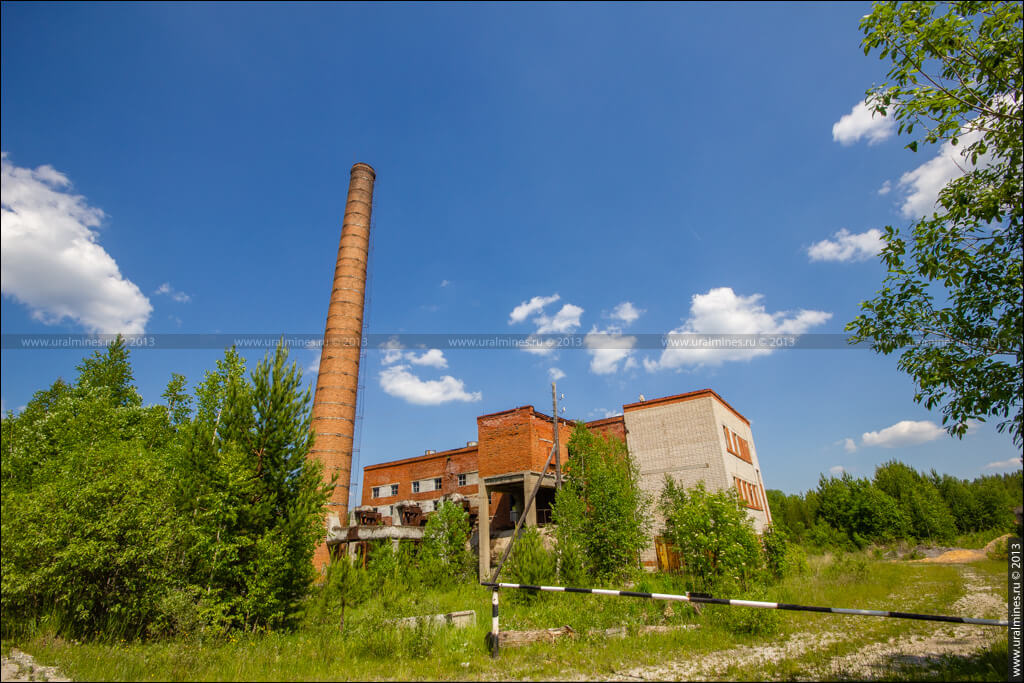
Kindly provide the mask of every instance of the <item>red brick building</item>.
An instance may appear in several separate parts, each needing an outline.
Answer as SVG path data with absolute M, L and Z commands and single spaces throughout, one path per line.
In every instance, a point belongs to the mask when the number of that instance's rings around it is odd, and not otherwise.
M 439 452 L 427 451 L 424 455 L 365 467 L 362 490 L 362 509 L 373 508 L 385 523 L 392 523 L 396 518 L 398 504 L 408 501 L 415 502 L 425 514 L 433 511 L 441 497 L 457 493 L 470 499 L 471 514 L 477 514 L 480 480 L 487 480 L 489 496 L 489 522 L 493 531 L 514 526 L 516 512 L 520 511 L 553 446 L 553 418 L 537 411 L 530 405 L 477 417 L 478 439 L 463 447 Z M 536 520 L 542 524 L 547 522 L 553 495 L 555 465 L 553 458 L 537 501 Z M 567 443 L 573 426 L 570 421 L 559 418 L 560 454 L 563 463 L 567 456 Z
M 525 525 L 542 525 L 548 523 L 555 490 L 555 460 L 544 470 L 554 442 L 553 419 L 529 405 L 477 417 L 477 439 L 459 448 L 363 467 L 362 505 L 356 509 L 357 520 L 351 527 L 330 529 L 330 544 L 360 542 L 380 538 L 420 538 L 421 526 L 443 497 L 462 501 L 478 531 L 476 538 L 489 540 L 514 526 L 535 483 L 541 481 L 536 503 L 526 514 Z M 623 414 L 586 423 L 591 431 L 624 440 L 638 467 L 641 487 L 656 501 L 667 474 L 687 488 L 702 480 L 709 491 L 735 487 L 758 532 L 772 521 L 749 421 L 710 388 L 697 391 L 623 405 Z M 560 459 L 564 464 L 573 423 L 559 417 Z M 647 567 L 666 564 L 655 538 L 641 558 Z M 480 572 L 483 577 L 489 574 L 492 552 L 480 552 Z M 654 510 L 653 526 L 655 535 L 663 522 Z M 484 505 L 488 514 L 479 514 Z

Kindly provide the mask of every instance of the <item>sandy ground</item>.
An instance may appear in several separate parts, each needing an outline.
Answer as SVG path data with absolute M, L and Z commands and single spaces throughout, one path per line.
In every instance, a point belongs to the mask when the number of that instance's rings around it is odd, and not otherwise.
M 1010 533 L 990 541 L 983 549 L 953 549 L 942 553 L 934 557 L 929 557 L 912 561 L 922 563 L 940 563 L 951 564 L 968 563 L 985 559 L 990 551 L 994 550 L 997 544 L 1011 537 Z
M 9 656 L 2 657 L 2 674 L 0 680 L 5 681 L 71 681 L 71 679 L 63 676 L 57 668 L 37 665 L 31 656 L 16 649 L 12 649 Z

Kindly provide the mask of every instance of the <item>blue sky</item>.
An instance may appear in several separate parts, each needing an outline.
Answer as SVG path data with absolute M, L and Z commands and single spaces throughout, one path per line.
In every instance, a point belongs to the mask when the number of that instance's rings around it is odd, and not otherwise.
M 377 169 L 369 333 L 620 333 L 624 348 L 556 351 L 421 349 L 368 353 L 359 467 L 474 440 L 476 415 L 528 404 L 549 412 L 551 376 L 556 376 L 569 418 L 600 418 L 635 400 L 711 387 L 750 419 L 767 487 L 796 492 L 815 486 L 820 474 L 844 470 L 864 476 L 889 458 L 967 478 L 1020 467 L 1019 452 L 989 424 L 978 424 L 959 442 L 937 429 L 941 416 L 913 403 L 913 385 L 891 358 L 852 348 L 704 354 L 629 347 L 630 334 L 776 332 L 838 333 L 882 283 L 875 230 L 922 215 L 954 167 L 943 148 L 908 152 L 890 121 L 870 117 L 860 104 L 868 87 L 885 79 L 885 63 L 862 54 L 858 23 L 868 3 L 362 5 L 2 4 L 3 333 L 319 333 L 323 330 L 350 166 L 360 160 Z M 73 377 L 80 351 L 3 351 L 3 409 L 16 409 L 59 376 Z M 156 402 L 172 371 L 198 381 L 221 351 L 156 349 L 133 354 L 137 382 L 146 402 Z M 301 349 L 293 357 L 309 371 L 317 354 Z

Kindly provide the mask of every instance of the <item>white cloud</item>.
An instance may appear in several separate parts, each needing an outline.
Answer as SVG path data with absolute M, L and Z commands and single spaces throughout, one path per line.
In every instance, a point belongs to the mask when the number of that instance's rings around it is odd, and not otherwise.
M 862 435 L 862 445 L 866 447 L 881 447 L 888 448 L 915 445 L 935 440 L 946 434 L 943 429 L 931 421 L 909 421 L 905 420 L 876 432 L 867 432 Z
M 583 308 L 570 304 L 566 304 L 553 316 L 540 315 L 533 320 L 538 325 L 537 334 L 560 334 L 574 332 L 580 325 L 580 317 L 584 310 Z
M 180 291 L 175 290 L 169 283 L 165 282 L 158 287 L 154 292 L 154 294 L 161 295 L 168 295 L 175 301 L 181 303 L 188 303 L 191 299 L 190 295 Z
M 883 141 L 892 135 L 895 130 L 895 124 L 890 118 L 875 114 L 870 109 L 865 102 L 861 101 L 854 106 L 849 114 L 844 115 L 832 127 L 833 140 L 845 146 L 851 145 L 862 138 L 867 137 L 869 146 Z
M 448 286 L 451 284 L 449 280 L 445 279 L 441 281 L 440 286 L 441 287 L 443 288 Z
M 102 210 L 89 206 L 84 196 L 69 193 L 71 184 L 66 176 L 47 165 L 33 170 L 14 166 L 4 153 L 0 155 L 2 170 L 2 218 L 0 224 L 2 235 L 2 293 L 28 306 L 33 318 L 47 324 L 58 324 L 66 318 L 77 322 L 90 332 L 138 334 L 143 332 L 152 310 L 150 301 L 133 282 L 123 277 L 115 260 L 99 245 L 96 231 L 105 215 Z
M 857 446 L 853 438 L 846 438 L 842 441 L 844 449 L 847 453 L 853 453 L 857 451 Z
M 536 296 L 528 301 L 523 302 L 514 308 L 509 317 L 509 324 L 515 324 L 523 321 L 531 315 L 542 310 L 547 305 L 561 299 L 557 293 L 548 297 Z
M 887 195 L 892 189 L 892 184 L 890 180 L 886 180 L 878 190 L 877 193 L 881 196 Z
M 381 370 L 379 376 L 380 386 L 386 393 L 416 405 L 438 405 L 452 401 L 469 402 L 477 402 L 482 400 L 482 392 L 467 392 L 462 381 L 446 374 L 438 380 L 423 380 L 411 372 L 410 365 L 392 365 Z
M 309 349 L 313 355 L 311 360 L 306 369 L 306 376 L 315 378 L 318 374 L 321 360 L 321 349 Z
M 527 335 L 524 345 L 519 348 L 524 351 L 537 355 L 544 356 L 550 355 L 556 351 L 558 347 L 558 340 L 553 338 L 542 339 L 535 334 Z
M 613 310 L 610 317 L 621 321 L 626 325 L 630 324 L 640 317 L 640 315 L 646 311 L 635 308 L 631 302 L 626 301 L 619 304 Z
M 441 349 L 430 349 L 419 356 L 412 352 L 408 352 L 405 356 L 410 362 L 416 365 L 428 366 L 438 368 L 446 368 L 448 364 Z
M 841 465 L 837 465 L 830 468 L 829 471 L 833 476 L 838 476 L 842 474 L 847 471 L 845 467 Z
M 933 212 L 940 190 L 951 180 L 960 176 L 971 167 L 969 160 L 960 155 L 966 147 L 980 139 L 980 133 L 976 131 L 968 131 L 959 137 L 959 144 L 955 146 L 946 142 L 935 157 L 916 168 L 903 174 L 897 186 L 906 193 L 900 212 L 906 217 L 913 218 L 927 215 Z M 990 155 L 986 154 L 978 158 L 977 168 L 989 164 Z
M 991 462 L 985 465 L 985 469 L 1016 469 L 1021 468 L 1024 461 L 1020 456 L 1003 461 L 997 461 Z
M 619 370 L 618 364 L 625 359 L 624 370 L 636 366 L 635 360 L 631 358 L 637 338 L 633 336 L 623 336 L 620 329 L 613 326 L 605 330 L 600 330 L 595 326 L 584 338 L 584 346 L 592 357 L 589 369 L 596 374 L 613 374 Z M 633 361 L 631 366 L 628 361 Z
M 803 334 L 813 327 L 823 324 L 832 317 L 832 313 L 810 310 L 767 312 L 760 301 L 764 295 L 754 294 L 746 297 L 738 295 L 729 287 L 713 288 L 705 294 L 694 294 L 691 299 L 690 314 L 682 326 L 670 331 L 668 335 L 714 335 Z M 677 369 L 687 366 L 716 366 L 728 361 L 747 361 L 755 357 L 771 354 L 772 348 L 739 348 L 719 345 L 717 336 L 694 340 L 705 345 L 683 348 L 666 348 L 656 362 L 646 357 L 642 363 L 649 372 L 665 369 Z
M 556 367 L 551 367 L 548 371 L 550 377 L 552 381 L 557 381 L 565 377 L 566 377 L 566 373 L 560 369 Z
M 851 233 L 844 228 L 834 234 L 832 239 L 826 239 L 813 244 L 807 249 L 811 261 L 824 261 L 847 262 L 867 260 L 877 255 L 881 250 L 883 245 L 882 238 L 883 234 L 880 230 L 872 228 L 862 233 Z
M 554 352 L 558 346 L 558 339 L 541 339 L 536 335 L 553 334 L 564 334 L 574 332 L 580 326 L 580 317 L 585 309 L 572 304 L 566 304 L 556 313 L 552 316 L 543 313 L 544 307 L 560 299 L 557 293 L 548 297 L 535 296 L 527 302 L 523 302 L 510 313 L 509 324 L 522 322 L 533 313 L 538 314 L 531 320 L 537 327 L 536 332 L 527 337 L 525 345 L 519 348 L 525 351 L 539 355 L 548 355 Z
M 381 359 L 382 365 L 391 365 L 403 360 L 416 365 L 433 367 L 441 369 L 448 367 L 447 360 L 440 349 L 430 349 L 418 355 L 413 351 L 404 351 L 400 343 L 396 339 L 392 338 L 380 346 L 383 352 Z

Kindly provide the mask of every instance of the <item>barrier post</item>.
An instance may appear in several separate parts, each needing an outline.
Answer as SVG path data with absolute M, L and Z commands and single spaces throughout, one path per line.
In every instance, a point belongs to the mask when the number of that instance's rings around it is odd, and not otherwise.
M 499 655 L 499 588 L 495 585 L 492 589 L 492 619 L 490 636 L 491 642 L 491 657 L 496 659 Z

